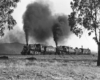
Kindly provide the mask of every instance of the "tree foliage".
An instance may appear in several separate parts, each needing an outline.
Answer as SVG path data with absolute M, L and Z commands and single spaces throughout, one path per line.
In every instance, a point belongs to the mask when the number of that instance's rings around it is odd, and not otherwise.
M 13 18 L 11 14 L 13 13 L 14 9 L 15 7 L 16 9 L 17 3 L 20 1 L 18 0 L 0 0 L 0 36 L 3 36 L 4 35 L 4 31 L 6 27 L 10 30 L 13 29 L 13 26 L 16 25 L 16 22 Z
M 71 7 L 73 11 L 71 13 L 69 16 L 69 24 L 71 28 L 71 32 L 72 30 L 77 36 L 81 35 L 80 36 L 83 34 L 83 30 L 82 27 L 83 27 L 88 30 L 90 31 L 89 34 L 90 36 L 92 32 L 95 32 L 95 38 L 94 38 L 97 43 L 98 43 L 97 34 L 97 29 L 99 28 L 100 22 L 100 16 L 99 18 L 100 12 L 100 0 L 73 0 L 71 3 Z M 78 27 L 79 26 L 81 27 Z

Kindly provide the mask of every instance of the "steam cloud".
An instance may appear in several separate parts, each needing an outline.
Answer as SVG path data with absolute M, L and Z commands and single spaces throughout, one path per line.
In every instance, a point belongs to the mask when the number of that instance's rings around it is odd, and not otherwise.
M 24 37 L 25 39 L 24 35 L 25 34 L 21 31 L 14 29 L 15 30 L 9 31 L 7 32 L 4 37 L 0 38 L 0 43 L 25 43 Z M 16 27 L 17 27 L 17 26 L 16 25 Z
M 36 3 L 32 3 L 27 6 L 27 10 L 25 12 L 23 16 L 23 22 L 24 26 L 23 27 L 25 33 L 26 39 L 27 44 L 30 36 L 31 37 L 37 42 L 44 42 L 51 37 L 52 37 L 52 27 L 55 23 L 56 21 L 61 27 L 62 33 L 60 37 L 59 35 L 59 41 L 62 41 L 63 39 L 68 37 L 70 33 L 68 24 L 68 20 L 66 16 L 64 15 L 60 15 L 52 16 L 51 10 L 49 9 L 49 5 L 38 2 L 34 2 Z

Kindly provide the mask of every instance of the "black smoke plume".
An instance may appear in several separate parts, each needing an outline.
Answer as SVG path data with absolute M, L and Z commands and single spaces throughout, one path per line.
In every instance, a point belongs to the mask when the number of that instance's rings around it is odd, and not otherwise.
M 46 40 L 52 35 L 51 31 L 51 27 L 53 23 L 53 18 L 52 20 L 51 12 L 48 5 L 45 5 L 38 2 L 34 2 L 36 3 L 33 3 L 27 6 L 27 9 L 23 17 L 24 26 L 24 30 L 26 35 L 26 42 L 28 42 L 28 36 L 29 36 L 33 37 L 35 41 L 40 42 L 45 42 L 45 40 Z
M 69 24 L 68 23 L 68 19 L 66 15 L 58 15 L 57 19 L 56 19 L 58 23 L 59 27 L 60 25 L 61 32 L 60 30 L 61 35 L 60 33 L 58 41 L 61 42 L 65 39 L 69 37 L 71 33 L 70 30 Z
M 49 5 L 37 2 L 33 3 L 32 3 L 28 5 L 26 10 L 23 16 L 23 24 L 24 24 L 23 28 L 25 33 L 26 39 L 26 43 L 28 44 L 29 37 L 31 37 L 37 42 L 44 42 L 51 37 L 53 37 L 52 28 L 52 26 L 56 23 L 58 23 L 60 25 L 62 32 L 62 33 L 59 37 L 59 41 L 62 41 L 63 39 L 68 37 L 69 33 L 68 19 L 67 18 L 65 15 L 56 16 L 52 16 L 52 14 L 49 8 Z
M 58 44 L 59 36 L 60 36 L 62 32 L 60 28 L 60 25 L 57 23 L 55 23 L 52 27 L 53 38 L 57 48 Z
M 62 16 L 57 16 L 56 21 L 53 25 L 52 28 L 53 38 L 55 42 L 57 48 L 58 44 L 58 42 L 62 42 L 66 37 L 67 39 L 70 34 L 70 30 L 68 26 L 68 21 L 66 16 L 64 15 L 60 15 Z

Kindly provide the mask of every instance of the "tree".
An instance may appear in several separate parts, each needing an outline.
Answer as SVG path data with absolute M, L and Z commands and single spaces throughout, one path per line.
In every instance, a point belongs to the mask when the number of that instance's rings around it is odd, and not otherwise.
M 94 32 L 95 33 L 95 37 L 93 38 L 96 42 L 98 46 L 98 55 L 97 66 L 100 66 L 100 39 L 98 39 L 97 30 L 99 30 L 100 31 L 99 27 L 100 23 L 100 15 L 99 17 L 100 13 L 100 0 L 73 0 L 71 3 L 72 12 L 71 13 L 69 16 L 69 26 L 71 27 L 71 31 L 73 31 L 76 35 L 81 37 L 81 36 L 83 33 L 83 28 L 87 29 L 89 32 L 89 33 L 87 34 L 92 35 L 90 34 Z
M 4 36 L 4 31 L 6 28 L 6 26 L 9 30 L 13 29 L 13 26 L 16 25 L 16 22 L 13 18 L 11 14 L 14 10 L 15 7 L 16 9 L 17 3 L 20 1 L 18 0 L 0 0 L 0 36 Z

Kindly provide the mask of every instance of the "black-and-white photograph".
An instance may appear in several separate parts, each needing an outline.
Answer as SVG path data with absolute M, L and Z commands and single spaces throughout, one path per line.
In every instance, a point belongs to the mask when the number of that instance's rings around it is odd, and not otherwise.
M 100 0 L 0 0 L 0 80 L 100 80 Z

